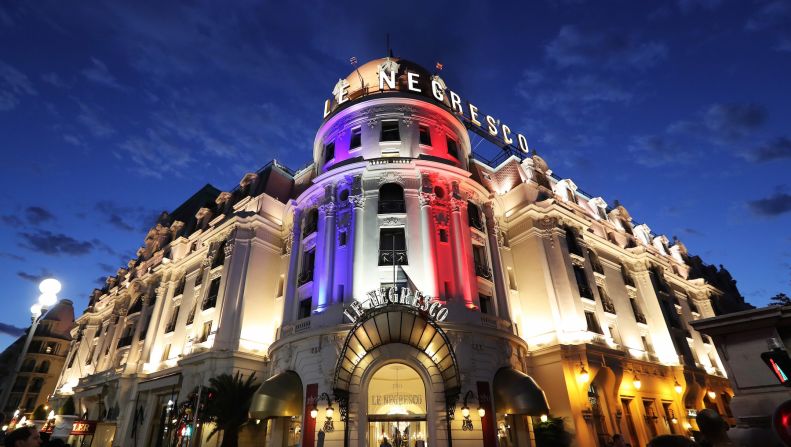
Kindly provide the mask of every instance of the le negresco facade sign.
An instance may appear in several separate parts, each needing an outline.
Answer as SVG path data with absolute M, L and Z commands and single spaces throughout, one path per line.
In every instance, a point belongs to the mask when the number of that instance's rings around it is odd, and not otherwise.
M 419 291 L 403 287 L 399 291 L 394 287 L 373 290 L 367 293 L 363 299 L 353 301 L 344 311 L 344 315 L 350 322 L 355 323 L 370 310 L 394 304 L 410 307 L 426 313 L 431 318 L 439 322 L 444 321 L 448 315 L 448 309 L 434 297 L 428 296 Z

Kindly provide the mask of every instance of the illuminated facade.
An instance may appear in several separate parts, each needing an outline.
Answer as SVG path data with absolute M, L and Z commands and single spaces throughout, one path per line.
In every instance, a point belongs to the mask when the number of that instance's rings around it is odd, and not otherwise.
M 114 434 L 114 445 L 168 445 L 177 427 L 169 425 L 175 407 L 217 374 L 239 371 L 266 379 L 250 407 L 252 423 L 241 432 L 244 445 L 290 445 L 381 446 L 386 438 L 392 446 L 532 446 L 550 417 L 563 417 L 568 434 L 580 445 L 596 445 L 618 432 L 639 446 L 658 433 L 684 433 L 695 426 L 687 411 L 713 405 L 727 413 L 728 382 L 711 341 L 694 331 L 686 322 L 715 313 L 712 304 L 724 293 L 697 276 L 682 243 L 652 234 L 647 225 L 634 225 L 625 207 L 583 194 L 571 180 L 556 177 L 541 157 L 527 155 L 527 138 L 461 100 L 440 78 L 407 61 L 389 58 L 369 62 L 338 82 L 314 141 L 312 166 L 295 173 L 275 163 L 244 177 L 238 188 L 226 193 L 207 186 L 150 231 L 137 257 L 92 297 L 90 309 L 78 319 L 74 342 L 58 387 L 59 396 L 73 395 L 88 419 L 102 419 Z M 473 157 L 468 132 L 472 125 L 512 146 L 514 154 L 492 166 Z M 206 430 L 196 430 L 193 437 L 205 437 Z

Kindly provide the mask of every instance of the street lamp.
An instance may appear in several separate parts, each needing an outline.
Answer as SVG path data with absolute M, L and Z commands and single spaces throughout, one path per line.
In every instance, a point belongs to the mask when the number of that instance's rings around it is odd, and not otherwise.
M 55 305 L 58 301 L 57 294 L 61 289 L 61 283 L 57 280 L 53 278 L 45 278 L 39 285 L 40 296 L 37 303 L 33 304 L 30 308 L 31 316 L 31 325 L 28 331 L 24 347 L 18 357 L 16 366 L 12 373 L 8 383 L 14 383 L 23 363 L 38 325 L 45 310 Z M 0 402 L 6 402 L 10 393 L 11 387 L 6 387 L 0 398 Z

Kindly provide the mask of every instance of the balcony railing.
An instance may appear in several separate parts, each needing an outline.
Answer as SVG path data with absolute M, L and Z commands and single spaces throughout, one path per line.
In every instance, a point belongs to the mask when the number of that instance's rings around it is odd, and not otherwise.
M 408 265 L 408 259 L 406 250 L 381 250 L 379 253 L 379 260 L 378 264 L 381 266 L 400 265 Z
M 484 225 L 483 220 L 479 217 L 474 216 L 470 216 L 469 221 L 470 226 L 477 229 L 482 232 L 484 231 Z
M 210 309 L 215 307 L 216 305 L 217 297 L 218 296 L 214 295 L 212 296 L 207 297 L 207 298 L 203 303 L 201 309 L 204 310 Z
M 309 282 L 313 280 L 314 272 L 312 269 L 310 270 L 304 271 L 299 274 L 297 280 L 297 285 L 300 286 Z
M 583 285 L 579 285 L 578 287 L 581 298 L 586 298 L 592 300 L 594 299 L 593 296 L 592 290 L 587 286 Z
M 476 263 L 475 264 L 475 271 L 477 276 L 489 280 L 493 279 L 492 278 L 492 269 L 487 266 L 482 264 Z
M 647 321 L 645 315 L 639 312 L 635 312 L 635 319 L 637 323 L 647 324 Z
M 380 200 L 378 204 L 378 214 L 405 213 L 405 200 Z

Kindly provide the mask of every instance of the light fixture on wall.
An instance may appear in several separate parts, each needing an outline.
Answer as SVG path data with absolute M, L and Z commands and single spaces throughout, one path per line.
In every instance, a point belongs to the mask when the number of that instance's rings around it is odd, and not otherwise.
M 677 394 L 682 394 L 683 389 L 682 387 L 675 377 L 674 378 L 674 390 L 675 390 Z
M 709 390 L 711 391 L 708 391 L 708 397 L 713 400 L 714 399 L 716 398 L 716 394 L 713 390 Z
M 677 424 L 678 423 L 678 419 L 675 416 L 673 409 L 669 409 L 670 422 L 673 424 Z
M 334 424 L 332 419 L 334 415 L 334 409 L 332 405 L 333 400 L 331 396 L 324 391 L 316 400 L 314 406 L 310 412 L 310 416 L 312 419 L 316 419 L 318 415 L 317 403 L 323 400 L 326 401 L 328 405 L 325 410 L 325 422 L 323 428 L 324 433 L 334 432 Z
M 633 380 L 633 385 L 636 390 L 640 390 L 641 389 L 642 383 L 638 376 L 635 373 Z
M 590 377 L 590 376 L 583 363 L 580 355 L 579 359 L 579 363 L 580 369 L 578 374 L 578 378 L 580 382 L 585 383 L 587 383 Z
M 464 419 L 462 425 L 462 429 L 465 431 L 473 431 L 473 426 L 472 422 L 470 418 L 470 410 L 468 404 L 468 399 L 471 397 L 475 398 L 474 393 L 470 390 L 465 394 L 462 409 L 462 415 Z M 479 405 L 478 412 L 479 415 L 482 419 L 485 415 L 485 409 Z
M 540 420 L 543 424 L 544 423 L 548 421 L 548 415 L 546 414 L 541 414 L 540 416 Z

